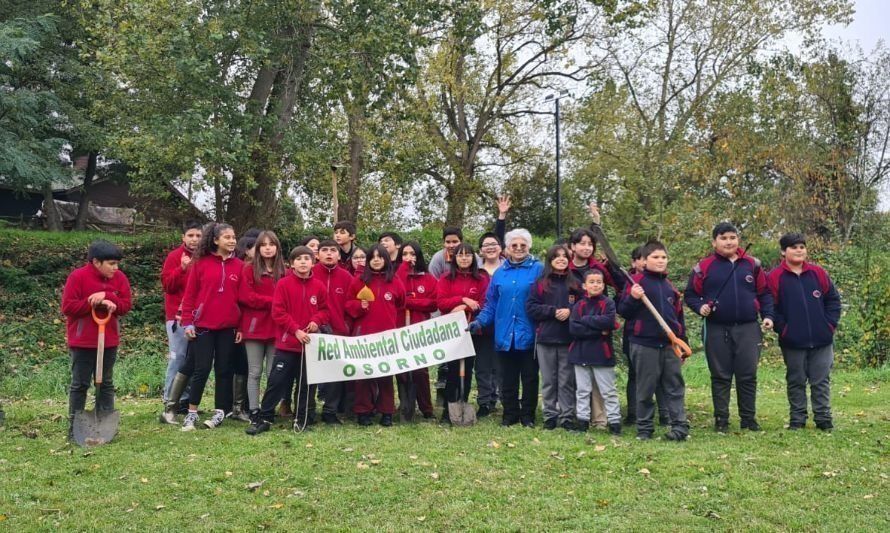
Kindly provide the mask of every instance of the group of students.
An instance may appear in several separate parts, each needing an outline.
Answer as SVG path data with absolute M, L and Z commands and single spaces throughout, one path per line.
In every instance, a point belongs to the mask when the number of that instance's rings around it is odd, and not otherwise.
M 503 425 L 535 426 L 539 391 L 543 396 L 544 429 L 588 430 L 592 425 L 620 435 L 622 419 L 616 384 L 613 334 L 621 328 L 618 317 L 624 318 L 622 348 L 628 364 L 626 424 L 635 424 L 639 440 L 653 438 L 656 406 L 668 440 L 685 440 L 689 434 L 681 360 L 674 355 L 668 336 L 642 300 L 647 297 L 676 336 L 686 338 L 683 303 L 704 318 L 703 339 L 710 374 L 716 431 L 728 431 L 731 384 L 735 378 L 742 429 L 760 430 L 755 411 L 757 368 L 763 329 L 776 329 L 786 364 L 791 429 L 803 428 L 808 418 L 806 384 L 810 384 L 814 420 L 818 429 L 831 430 L 830 390 L 833 332 L 840 317 L 840 298 L 825 270 L 807 260 L 805 236 L 791 233 L 781 237 L 782 264 L 767 274 L 758 260 L 739 247 L 739 231 L 729 223 L 717 224 L 712 233 L 713 252 L 693 268 L 683 294 L 668 281 L 666 246 L 654 240 L 634 250 L 629 277 L 618 266 L 596 259 L 594 233 L 583 227 L 548 249 L 543 263 L 531 254 L 532 236 L 524 229 L 505 230 L 509 199 L 500 198 L 495 229 L 480 237 L 478 252 L 455 226 L 443 229 L 443 246 L 427 264 L 421 245 L 387 231 L 368 249 L 357 246 L 355 224 L 344 220 L 334 226 L 333 239 L 307 238 L 286 256 L 274 231 L 251 231 L 239 240 L 231 226 L 220 223 L 186 226 L 180 246 L 168 255 L 162 271 L 169 350 L 162 422 L 181 425 L 183 432 L 195 429 L 199 422 L 198 410 L 211 369 L 215 372 L 214 407 L 202 424 L 212 430 L 230 417 L 250 422 L 246 433 L 254 435 L 270 430 L 277 410 L 292 418 L 295 431 L 315 423 L 317 393 L 322 401 L 321 420 L 340 425 L 340 414 L 353 412 L 359 425 L 393 425 L 395 389 L 392 377 L 323 384 L 320 391 L 307 384 L 304 347 L 314 332 L 353 336 L 376 333 L 427 320 L 435 313 L 465 312 L 477 355 L 464 360 L 463 386 L 456 361 L 440 369 L 447 401 L 468 401 L 474 373 L 477 381 L 478 416 L 488 416 L 501 400 Z M 72 366 L 69 412 L 83 408 L 95 363 L 96 327 L 89 315 L 94 308 L 113 315 L 106 338 L 105 379 L 97 392 L 97 409 L 113 409 L 113 366 L 119 338 L 118 318 L 132 307 L 128 281 L 119 269 L 120 249 L 104 241 L 90 245 L 89 264 L 72 272 L 63 291 L 62 312 L 66 315 Z M 428 368 L 395 376 L 398 386 L 415 386 L 417 407 L 425 418 L 435 418 Z M 259 394 L 263 373 L 268 378 L 264 393 Z M 449 424 L 447 408 L 440 420 Z

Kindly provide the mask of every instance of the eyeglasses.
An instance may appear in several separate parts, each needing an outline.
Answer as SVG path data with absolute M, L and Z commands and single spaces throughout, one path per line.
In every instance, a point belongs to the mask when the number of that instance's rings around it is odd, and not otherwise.
M 512 249 L 524 249 L 528 248 L 528 245 L 524 243 L 514 243 L 510 245 L 511 250 Z
M 482 249 L 489 249 L 498 247 L 500 245 L 497 243 L 486 243 L 481 246 Z

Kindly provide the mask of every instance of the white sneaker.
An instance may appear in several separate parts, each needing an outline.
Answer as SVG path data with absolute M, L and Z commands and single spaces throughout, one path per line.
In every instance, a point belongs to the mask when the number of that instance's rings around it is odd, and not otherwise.
M 204 421 L 204 425 L 209 429 L 214 429 L 222 424 L 226 416 L 224 410 L 219 409 L 215 409 L 211 418 Z
M 199 419 L 197 412 L 190 412 L 185 416 L 181 430 L 184 432 L 193 431 L 196 429 L 195 425 Z

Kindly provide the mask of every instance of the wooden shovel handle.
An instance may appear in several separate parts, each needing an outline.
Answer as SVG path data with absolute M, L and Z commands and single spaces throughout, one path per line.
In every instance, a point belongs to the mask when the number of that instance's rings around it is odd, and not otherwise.
M 105 317 L 99 317 L 94 307 L 91 310 L 92 317 L 98 328 L 97 349 L 97 353 L 95 377 L 95 385 L 101 385 L 103 381 L 104 354 L 105 346 L 105 333 L 106 325 L 109 321 L 111 317 L 110 311 Z
M 691 348 L 685 342 L 678 338 L 645 294 L 643 294 L 642 299 L 644 304 L 655 318 L 668 337 L 672 345 L 672 349 L 677 357 L 684 360 L 692 355 Z

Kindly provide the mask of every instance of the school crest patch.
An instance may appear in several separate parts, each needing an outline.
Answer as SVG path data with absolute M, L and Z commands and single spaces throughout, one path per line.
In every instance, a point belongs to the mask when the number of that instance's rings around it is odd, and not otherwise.
M 568 300 L 569 304 L 574 304 L 575 302 L 575 296 L 573 295 L 569 295 Z
M 417 288 L 417 292 L 421 294 L 425 293 L 425 287 L 421 285 Z
M 344 294 L 344 289 L 339 287 L 335 288 L 335 294 Z
M 822 296 L 822 292 L 819 290 L 814 290 L 812 293 L 813 297 L 818 299 L 819 298 Z
M 236 282 L 240 279 L 239 278 L 238 274 L 231 274 L 229 277 L 230 280 L 234 282 Z
M 384 295 L 384 299 L 388 301 L 391 301 L 393 297 L 392 293 L 390 292 L 386 292 Z
M 314 295 L 310 297 L 310 301 L 311 305 L 317 305 L 317 297 Z
M 674 305 L 675 301 L 675 299 L 673 296 L 669 296 L 668 298 L 667 296 L 667 301 L 672 305 Z
M 469 294 L 477 294 L 478 290 L 474 287 L 469 289 Z
M 745 276 L 745 281 L 749 283 L 753 283 L 754 282 L 754 278 L 753 275 L 749 274 Z

